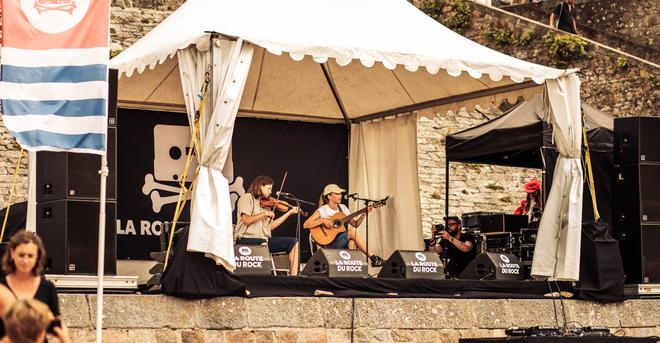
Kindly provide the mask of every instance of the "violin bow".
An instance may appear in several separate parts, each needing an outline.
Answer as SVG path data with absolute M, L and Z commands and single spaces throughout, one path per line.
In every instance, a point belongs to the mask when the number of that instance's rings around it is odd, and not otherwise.
M 288 173 L 288 171 L 285 171 L 282 182 L 281 183 L 279 191 L 277 193 L 276 200 L 278 200 L 279 202 L 280 195 L 283 189 L 284 184 L 286 180 Z M 271 216 L 268 221 L 268 224 L 271 224 L 270 223 L 273 219 Z M 275 211 L 275 208 L 273 208 L 273 211 Z

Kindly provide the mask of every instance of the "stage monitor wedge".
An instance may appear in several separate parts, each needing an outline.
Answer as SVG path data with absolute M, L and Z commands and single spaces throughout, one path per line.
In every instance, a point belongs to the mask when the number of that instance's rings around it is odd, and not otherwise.
M 463 271 L 458 278 L 463 279 L 490 280 L 523 280 L 525 275 L 524 270 L 525 267 L 514 254 L 502 253 L 482 253 L 474 258 Z
M 382 267 L 378 275 L 379 278 L 431 279 L 444 279 L 444 270 L 442 262 L 437 254 L 432 252 L 424 251 L 397 250 L 390 256 Z
M 339 249 L 325 249 L 321 248 L 307 262 L 302 272 L 302 275 L 311 276 L 346 277 L 368 277 L 368 265 L 363 254 L 359 250 Z
M 234 274 L 243 275 L 268 275 L 272 274 L 272 258 L 267 245 L 242 245 L 238 244 L 234 246 L 235 253 L 236 269 L 234 270 Z

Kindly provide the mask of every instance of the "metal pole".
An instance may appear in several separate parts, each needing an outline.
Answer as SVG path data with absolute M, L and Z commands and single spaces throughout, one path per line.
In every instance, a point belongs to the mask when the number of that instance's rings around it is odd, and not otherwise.
M 36 190 L 37 180 L 36 182 L 37 174 L 36 172 L 37 168 L 37 163 L 36 152 L 32 151 L 28 151 L 28 201 L 26 223 L 26 231 L 31 232 L 36 232 Z
M 98 279 L 97 292 L 97 306 L 96 329 L 96 343 L 102 343 L 103 306 L 104 257 L 105 253 L 106 207 L 106 180 L 109 172 L 107 164 L 107 149 L 106 152 L 102 155 L 100 175 L 101 179 L 100 186 L 100 202 L 98 240 L 98 256 L 97 275 Z M 106 148 L 107 146 L 107 132 L 106 134 Z

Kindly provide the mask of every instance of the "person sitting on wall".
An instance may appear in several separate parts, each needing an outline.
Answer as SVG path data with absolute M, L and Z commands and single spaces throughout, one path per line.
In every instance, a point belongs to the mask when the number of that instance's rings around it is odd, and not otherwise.
M 464 269 L 476 256 L 475 241 L 474 235 L 466 232 L 462 232 L 461 221 L 459 217 L 455 216 L 446 217 L 447 227 L 445 228 L 441 225 L 436 225 L 432 226 L 432 237 L 438 237 L 439 240 L 430 245 L 429 251 L 433 251 L 441 255 L 446 261 L 445 274 L 452 278 L 457 278 Z
M 528 228 L 533 229 L 538 229 L 543 209 L 541 197 L 541 182 L 537 179 L 533 179 L 524 186 L 524 190 L 527 194 L 526 199 L 522 200 L 519 207 L 514 212 L 515 215 L 527 215 L 529 218 L 529 223 Z

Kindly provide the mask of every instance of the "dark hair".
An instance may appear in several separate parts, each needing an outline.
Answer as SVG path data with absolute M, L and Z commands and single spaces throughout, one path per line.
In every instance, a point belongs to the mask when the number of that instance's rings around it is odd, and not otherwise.
M 319 199 L 319 207 L 323 207 L 321 206 L 328 204 L 329 200 L 328 197 L 329 193 L 328 195 L 323 195 L 325 194 L 321 193 Z
M 531 204 L 532 197 L 534 197 L 534 201 L 542 211 L 543 207 L 541 196 L 541 190 L 537 190 L 532 193 L 527 193 L 527 204 L 526 202 L 524 213 L 526 214 L 529 212 Z
M 261 187 L 265 185 L 271 185 L 274 183 L 271 177 L 261 175 L 256 177 L 255 178 L 251 183 L 247 191 L 248 192 L 252 194 L 255 198 L 260 198 L 264 195 L 261 192 Z
M 16 266 L 10 254 L 20 245 L 34 243 L 37 247 L 38 254 L 36 263 L 31 273 L 35 276 L 41 275 L 44 269 L 46 254 L 43 243 L 39 236 L 35 233 L 24 230 L 20 230 L 12 236 L 6 248 L 2 261 L 2 269 L 7 274 L 13 274 L 16 270 Z

